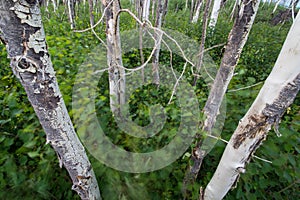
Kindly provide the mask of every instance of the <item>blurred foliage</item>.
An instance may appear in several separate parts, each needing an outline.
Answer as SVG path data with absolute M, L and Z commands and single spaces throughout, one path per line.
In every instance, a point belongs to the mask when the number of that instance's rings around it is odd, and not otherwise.
M 75 192 L 71 191 L 71 181 L 65 169 L 60 169 L 55 153 L 50 146 L 45 144 L 45 135 L 23 89 L 12 73 L 7 56 L 5 46 L 0 44 L 0 111 L 0 199 L 80 199 Z M 254 158 L 247 167 L 246 173 L 242 175 L 236 189 L 229 192 L 225 199 L 300 199 L 299 184 L 300 176 L 299 159 L 300 145 L 300 95 L 284 116 L 280 126 L 282 137 L 278 138 L 272 130 L 268 138 L 255 154 L 270 161 L 272 164 Z M 289 29 L 291 22 L 276 26 L 270 26 L 269 21 L 273 5 L 265 4 L 260 7 L 256 20 L 236 70 L 236 74 L 232 80 L 227 95 L 227 116 L 222 137 L 228 140 L 236 127 L 239 121 L 246 112 L 258 93 L 262 83 L 248 89 L 234 91 L 234 90 L 264 81 L 272 69 Z M 114 143 L 132 151 L 141 152 L 152 151 L 168 143 L 177 129 L 180 118 L 180 110 L 176 104 L 166 105 L 170 96 L 170 91 L 159 89 L 152 85 L 144 86 L 130 95 L 130 113 L 133 120 L 140 125 L 147 125 L 149 121 L 149 105 L 160 103 L 166 107 L 167 113 L 167 122 L 162 133 L 152 140 L 139 140 L 119 131 L 110 111 L 109 106 L 107 74 L 104 74 L 98 84 L 99 95 L 96 100 L 97 113 L 102 127 Z M 101 190 L 103 199 L 182 199 L 181 190 L 183 178 L 189 162 L 189 149 L 186 154 L 168 167 L 154 172 L 142 174 L 131 174 L 114 170 L 100 163 L 90 156 Z M 71 31 L 64 8 L 60 7 L 55 14 L 50 6 L 48 11 L 43 11 L 43 20 L 50 54 L 64 99 L 72 117 L 71 104 L 72 88 L 78 68 L 86 58 L 89 52 L 100 43 L 91 32 L 78 33 Z M 169 11 L 166 17 L 165 28 L 175 29 L 193 39 L 199 41 L 201 36 L 201 20 L 194 25 L 189 22 L 189 10 L 184 10 L 185 4 L 181 0 L 170 1 Z M 223 142 L 219 142 L 205 159 L 199 176 L 196 183 L 190 188 L 193 192 L 189 198 L 198 199 L 199 188 L 207 184 L 216 168 L 225 146 Z M 207 47 L 225 43 L 232 26 L 233 22 L 228 19 L 231 9 L 229 3 L 221 12 L 214 33 L 209 29 L 207 40 Z M 89 28 L 88 7 L 76 7 L 77 11 L 76 23 L 78 29 Z M 124 66 L 129 67 L 141 62 L 138 50 L 133 50 L 123 55 Z M 195 90 L 199 98 L 200 109 L 203 107 L 208 93 L 207 86 L 204 81 L 200 79 Z M 136 24 L 129 14 L 121 14 L 121 31 L 136 28 Z M 221 46 L 208 51 L 210 55 L 218 65 L 221 61 L 223 50 Z M 184 64 L 180 56 L 174 55 L 173 64 L 176 70 L 180 71 Z M 100 38 L 105 39 L 105 27 L 102 22 L 95 30 Z M 168 65 L 169 53 L 162 51 L 160 57 L 162 65 Z M 135 8 L 127 1 L 122 1 L 122 7 Z M 184 75 L 192 82 L 191 73 L 189 69 Z M 94 12 L 96 21 L 101 18 L 101 13 Z M 146 49 L 143 54 L 149 55 L 150 51 Z M 95 9 L 100 12 L 101 7 Z

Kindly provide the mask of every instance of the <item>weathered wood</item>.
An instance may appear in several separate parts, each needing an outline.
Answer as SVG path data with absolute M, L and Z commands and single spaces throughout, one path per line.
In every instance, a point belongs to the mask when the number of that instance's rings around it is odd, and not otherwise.
M 228 143 L 215 173 L 205 190 L 204 199 L 222 199 L 238 180 L 240 174 L 245 173 L 246 169 L 245 169 L 255 151 L 262 143 L 266 138 L 268 133 L 273 125 L 275 132 L 278 132 L 278 125 L 287 108 L 291 105 L 298 93 L 300 88 L 300 58 L 299 54 L 300 50 L 300 15 L 298 15 L 289 33 L 280 53 L 273 69 L 252 105 L 244 117 L 240 121 L 238 126 Z
M 212 86 L 210 92 L 208 99 L 203 110 L 205 118 L 204 124 L 202 128 L 203 133 L 210 135 L 211 134 L 216 122 L 216 120 L 220 112 L 220 107 L 229 83 L 233 76 L 234 70 L 237 64 L 251 28 L 255 18 L 258 8 L 260 0 L 243 0 L 239 8 L 239 14 L 236 19 L 233 27 L 229 35 L 224 55 L 222 59 L 221 64 Z M 191 178 L 191 177 L 195 180 L 201 167 L 202 161 L 207 152 L 201 148 L 202 144 L 202 141 L 199 141 L 196 146 L 193 150 L 191 159 L 195 162 L 190 168 L 187 174 L 186 178 Z
M 48 51 L 44 33 L 38 1 L 34 0 L 2 0 L 0 3 L 0 27 L 1 37 L 7 48 L 8 56 L 11 60 L 10 65 L 15 75 L 19 80 L 23 86 L 27 94 L 29 100 L 34 109 L 45 132 L 48 144 L 49 142 L 56 152 L 60 161 L 60 167 L 64 166 L 67 170 L 73 182 L 72 189 L 76 191 L 82 199 L 101 199 L 97 181 L 94 172 L 84 149 L 75 132 L 60 91 L 58 85 Z
M 107 61 L 109 70 L 109 77 L 110 99 L 110 104 L 111 110 L 114 114 L 118 114 L 121 106 L 125 104 L 125 71 L 123 67 L 122 60 L 121 43 L 119 29 L 119 15 L 118 15 L 120 8 L 120 4 L 119 0 L 111 2 L 110 0 L 102 0 L 103 6 L 107 8 L 105 13 L 106 19 L 106 24 L 107 46 Z

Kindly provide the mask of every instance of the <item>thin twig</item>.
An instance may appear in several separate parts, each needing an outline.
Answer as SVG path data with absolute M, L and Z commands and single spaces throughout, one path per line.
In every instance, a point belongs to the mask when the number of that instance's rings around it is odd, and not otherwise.
M 236 89 L 228 90 L 228 92 L 234 92 L 242 90 L 247 89 L 254 87 L 263 83 L 263 81 L 256 83 L 252 85 L 241 88 Z

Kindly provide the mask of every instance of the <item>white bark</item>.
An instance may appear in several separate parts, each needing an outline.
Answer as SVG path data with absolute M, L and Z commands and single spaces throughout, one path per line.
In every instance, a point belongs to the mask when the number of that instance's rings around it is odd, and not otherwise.
M 21 0 L 6 0 L 0 2 L 0 34 L 1 40 L 6 44 L 8 55 L 11 61 L 10 65 L 15 75 L 19 80 L 23 86 L 30 102 L 33 107 L 46 134 L 46 140 L 54 149 L 58 156 L 60 163 L 60 167 L 64 166 L 67 170 L 73 182 L 72 189 L 76 191 L 82 199 L 101 199 L 97 181 L 93 170 L 85 151 L 76 134 L 58 86 L 55 74 L 47 47 L 39 6 L 37 1 Z
M 185 3 L 185 10 L 187 10 L 188 6 L 188 1 L 190 0 L 186 0 Z
M 74 0 L 67 0 L 68 14 L 69 19 L 71 27 L 71 29 L 74 29 L 75 27 L 75 5 Z
M 214 3 L 210 19 L 209 27 L 213 29 L 214 29 L 214 28 L 216 25 L 218 18 L 220 8 L 221 4 L 222 1 L 220 0 L 214 0 Z
M 110 100 L 110 104 L 111 110 L 115 115 L 120 111 L 120 107 L 125 104 L 125 72 L 122 61 L 121 44 L 119 32 L 119 16 L 116 15 L 120 9 L 120 5 L 118 0 L 109 5 L 110 0 L 103 0 L 103 5 L 108 7 L 105 14 L 106 16 L 106 23 L 107 45 L 107 59 L 109 70 L 109 80 Z
M 300 17 L 299 13 L 294 23 L 291 28 L 274 67 L 272 71 L 251 107 L 242 119 L 227 145 L 217 169 L 214 174 L 205 191 L 205 199 L 211 199 L 215 200 L 223 198 L 229 190 L 238 180 L 240 173 L 245 173 L 246 164 L 250 161 L 252 155 L 266 137 L 268 132 L 273 124 L 277 128 L 280 119 L 289 105 L 292 103 L 298 92 L 300 87 Z
M 159 31 L 155 31 L 155 48 L 156 48 L 153 55 L 152 67 L 153 79 L 153 83 L 157 85 L 159 85 L 160 80 L 159 73 L 159 57 L 161 45 L 162 33 Z M 166 4 L 169 2 L 166 0 L 157 0 L 157 7 L 156 18 L 155 27 L 158 27 L 156 28 L 161 29 L 163 21 L 164 15 L 166 13 L 165 8 L 166 10 Z
M 150 7 L 150 0 L 145 0 L 143 5 L 143 9 L 142 20 L 145 21 L 149 21 L 149 17 Z
M 204 124 L 202 128 L 203 133 L 210 135 L 212 134 L 212 131 L 216 123 L 217 118 L 220 113 L 220 107 L 226 91 L 229 84 L 233 76 L 234 70 L 237 64 L 241 54 L 243 48 L 246 42 L 253 23 L 258 9 L 259 4 L 259 0 L 243 0 L 239 8 L 239 13 L 236 19 L 233 27 L 228 37 L 228 42 L 225 49 L 224 55 L 222 59 L 220 67 L 214 80 L 213 84 L 211 88 L 210 93 L 203 110 L 205 119 Z M 194 163 L 190 168 L 190 172 L 189 176 L 195 179 L 197 176 L 200 169 L 201 165 L 203 159 L 206 154 L 206 150 L 203 149 L 201 140 L 198 142 L 193 150 L 191 159 L 193 159 Z M 189 179 L 191 178 L 185 176 Z
M 200 12 L 200 11 L 202 4 L 203 1 L 202 0 L 198 0 L 196 8 L 194 15 L 192 19 L 192 23 L 197 23 L 199 18 Z
M 276 11 L 278 6 L 281 1 L 282 0 L 277 0 L 277 1 L 273 10 L 272 13 L 276 13 L 274 12 Z
M 56 12 L 57 8 L 56 2 L 57 1 L 53 0 L 52 1 L 54 12 Z

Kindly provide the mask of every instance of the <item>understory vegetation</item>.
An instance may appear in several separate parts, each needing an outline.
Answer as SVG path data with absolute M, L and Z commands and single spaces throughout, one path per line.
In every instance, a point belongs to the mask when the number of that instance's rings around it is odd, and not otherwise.
M 0 199 L 79 199 L 78 195 L 71 190 L 72 183 L 65 169 L 59 167 L 58 159 L 53 149 L 46 142 L 45 135 L 21 85 L 11 71 L 4 44 L 0 44 L 0 168 Z M 272 162 L 272 163 L 253 158 L 240 178 L 235 189 L 229 192 L 225 199 L 300 199 L 300 95 L 281 120 L 279 131 L 283 136 L 278 137 L 274 130 L 270 132 L 268 138 L 254 155 Z M 261 4 L 247 42 L 243 50 L 235 75 L 230 84 L 226 96 L 226 121 L 221 135 L 223 139 L 228 140 L 235 129 L 239 121 L 248 110 L 275 63 L 293 20 L 274 26 L 270 22 L 273 5 Z M 152 85 L 146 85 L 138 89 L 130 96 L 129 102 L 131 119 L 140 126 L 146 126 L 149 122 L 149 105 L 160 104 L 165 107 L 167 118 L 166 123 L 162 131 L 152 139 L 138 139 L 121 132 L 113 118 L 109 105 L 108 74 L 104 73 L 99 82 L 96 103 L 97 114 L 102 128 L 115 144 L 131 151 L 138 152 L 149 152 L 161 148 L 170 141 L 178 129 L 180 121 L 180 107 L 176 104 L 167 104 L 171 95 L 171 91 L 164 88 L 158 88 Z M 174 163 L 160 170 L 142 174 L 133 174 L 117 171 L 106 166 L 90 156 L 97 178 L 103 199 L 154 199 L 182 199 L 181 193 L 183 181 L 189 162 L 191 148 Z M 43 20 L 49 50 L 60 88 L 69 111 L 72 118 L 72 89 L 78 69 L 84 62 L 87 57 L 101 42 L 89 31 L 81 33 L 70 30 L 68 19 L 62 6 L 55 14 L 49 6 L 49 11 L 43 10 Z M 189 11 L 184 9 L 184 2 L 181 6 L 180 0 L 170 1 L 169 9 L 164 24 L 164 28 L 176 30 L 200 43 L 201 37 L 201 19 L 196 25 L 189 22 Z M 198 191 L 201 186 L 205 187 L 216 168 L 226 144 L 219 140 L 212 151 L 206 156 L 197 180 L 191 189 L 190 199 L 198 199 Z M 226 6 L 221 12 L 215 31 L 208 30 L 206 48 L 225 43 L 233 24 L 228 17 L 231 11 L 230 6 Z M 141 65 L 140 53 L 137 48 L 123 54 L 123 65 L 129 67 Z M 89 27 L 88 7 L 81 6 L 77 8 L 76 25 L 78 30 Z M 194 88 L 201 110 L 204 105 L 208 94 L 207 83 L 201 78 Z M 122 12 L 120 22 L 121 31 L 137 29 L 136 21 L 128 14 Z M 224 50 L 222 45 L 208 51 L 209 56 L 219 66 Z M 172 65 L 179 72 L 183 69 L 184 61 L 179 55 L 173 55 Z M 169 66 L 170 52 L 162 51 L 160 55 L 160 66 Z M 94 30 L 105 41 L 105 25 L 101 22 Z M 189 65 L 184 75 L 192 85 L 193 78 Z M 129 7 L 135 9 L 126 1 L 121 1 L 124 8 Z M 151 50 L 143 50 L 145 58 L 150 55 Z M 101 14 L 94 12 L 96 19 L 100 19 Z

